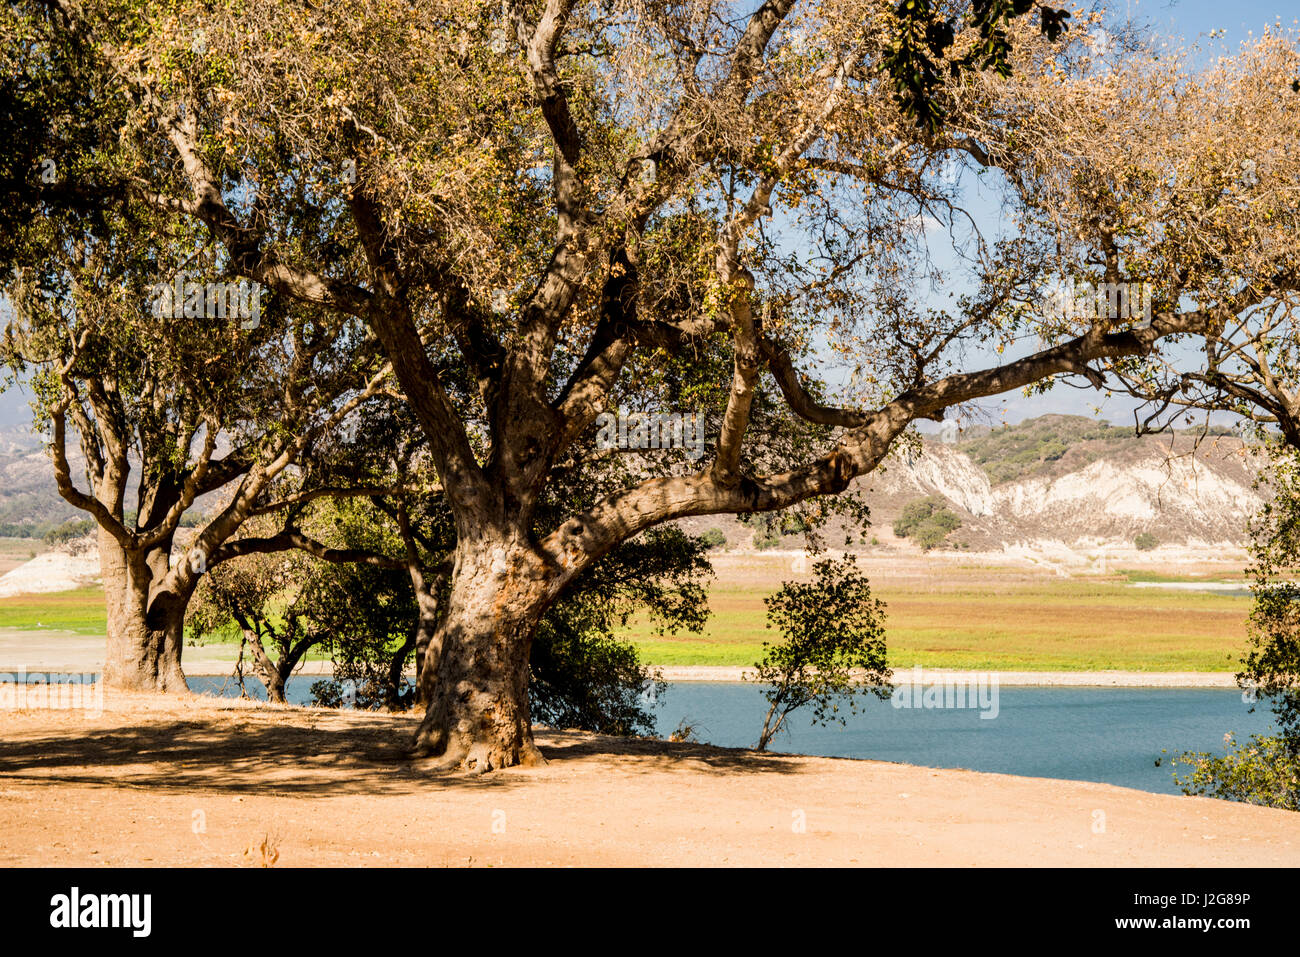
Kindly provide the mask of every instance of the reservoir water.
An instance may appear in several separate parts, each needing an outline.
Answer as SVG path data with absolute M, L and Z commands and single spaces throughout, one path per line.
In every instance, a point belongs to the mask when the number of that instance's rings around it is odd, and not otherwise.
M 805 712 L 796 712 L 770 747 L 772 751 L 897 762 L 940 768 L 961 768 L 1018 775 L 1102 782 L 1161 793 L 1181 793 L 1172 778 L 1171 758 L 1183 751 L 1224 752 L 1224 733 L 1234 732 L 1238 740 L 1274 730 L 1271 713 L 1263 706 L 1253 712 L 1238 690 L 1197 688 L 1130 688 L 1000 687 L 995 718 L 982 718 L 978 708 L 895 707 L 890 700 L 868 699 L 861 714 L 849 717 L 847 726 L 815 727 Z M 760 731 L 767 705 L 758 686 L 731 683 L 681 682 L 670 685 L 655 709 L 659 734 L 666 737 L 684 719 L 694 726 L 697 740 L 726 747 L 753 747 Z M 192 678 L 188 681 L 195 692 L 230 695 L 238 694 L 227 678 Z M 314 677 L 294 677 L 287 683 L 287 697 L 297 703 L 307 703 Z M 265 697 L 260 683 L 248 680 L 249 694 Z

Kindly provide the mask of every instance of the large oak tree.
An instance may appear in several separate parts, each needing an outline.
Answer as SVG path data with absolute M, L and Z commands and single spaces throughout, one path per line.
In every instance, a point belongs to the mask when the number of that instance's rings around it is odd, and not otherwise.
M 127 113 L 124 188 L 162 214 L 208 232 L 237 274 L 261 281 L 286 301 L 363 321 L 379 341 L 424 434 L 457 534 L 446 605 L 423 656 L 421 748 L 449 765 L 486 769 L 535 760 L 527 691 L 531 639 L 542 616 L 583 572 L 645 529 L 689 515 L 775 511 L 837 494 L 878 465 L 913 423 L 986 396 L 1069 377 L 1100 386 L 1111 367 L 1146 359 L 1168 338 L 1216 335 L 1232 317 L 1293 284 L 1286 261 L 1248 262 L 1250 287 L 1225 280 L 1235 225 L 1205 218 L 1215 182 L 1205 148 L 1160 132 L 1162 121 L 1217 103 L 1223 91 L 1190 83 L 1135 40 L 1103 50 L 1082 29 L 1052 41 L 1060 20 L 1027 4 L 767 0 L 761 3 L 541 0 L 485 4 L 383 0 L 337 8 L 289 2 L 140 5 L 52 2 L 51 22 L 93 53 L 105 76 L 101 90 Z M 698 462 L 671 450 L 586 493 L 558 500 L 556 477 L 593 453 L 598 415 L 622 400 L 637 412 L 704 411 L 708 451 Z M 927 221 L 960 231 L 963 192 L 957 166 L 998 192 L 1016 229 L 1003 237 L 963 232 L 965 287 L 947 310 L 923 302 L 936 271 L 924 256 Z M 1149 281 L 1155 289 L 1151 318 L 1052 313 L 1042 283 L 1060 274 L 1106 282 Z M 773 433 L 758 427 L 773 396 L 806 425 L 817 447 L 773 449 Z M 1115 156 L 1129 108 L 1141 114 L 1153 160 L 1126 164 Z M 1221 137 L 1251 135 L 1260 115 L 1243 111 Z M 1262 86 L 1275 75 L 1245 68 Z M 1133 224 L 1150 203 L 1155 220 Z

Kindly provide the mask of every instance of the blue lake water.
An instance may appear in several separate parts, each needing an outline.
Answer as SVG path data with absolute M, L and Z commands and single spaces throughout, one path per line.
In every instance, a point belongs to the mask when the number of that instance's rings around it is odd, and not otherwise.
M 848 717 L 847 726 L 819 727 L 796 711 L 788 732 L 779 734 L 770 749 L 806 754 L 892 761 L 926 766 L 1100 782 L 1164 793 L 1181 793 L 1173 781 L 1170 757 L 1184 751 L 1224 752 L 1224 732 L 1235 732 L 1238 740 L 1274 729 L 1272 713 L 1263 707 L 1251 713 L 1240 692 L 1229 689 L 1008 687 L 999 689 L 997 717 L 984 720 L 977 709 L 895 708 L 890 701 L 870 699 L 859 715 Z M 767 708 L 759 688 L 744 685 L 679 683 L 664 694 L 658 714 L 663 734 L 684 718 L 700 727 L 696 737 L 722 746 L 754 746 Z
M 1110 783 L 1159 793 L 1180 793 L 1172 778 L 1171 757 L 1183 751 L 1224 752 L 1223 734 L 1234 731 L 1238 740 L 1274 730 L 1271 712 L 1260 706 L 1252 714 L 1241 693 L 1232 689 L 1005 687 L 998 689 L 996 718 L 982 718 L 979 708 L 895 708 L 890 700 L 868 699 L 861 714 L 849 717 L 847 726 L 816 727 L 803 712 L 796 712 L 771 746 L 773 751 L 898 762 L 927 766 Z M 656 712 L 659 734 L 666 737 L 684 718 L 695 727 L 698 740 L 721 746 L 753 747 L 767 707 L 760 688 L 743 683 L 673 683 L 659 700 Z M 193 690 L 213 694 L 238 694 L 230 682 L 212 678 L 190 678 Z M 310 697 L 311 677 L 291 678 L 286 689 L 289 700 L 304 704 Z M 249 680 L 249 694 L 265 697 L 260 683 Z

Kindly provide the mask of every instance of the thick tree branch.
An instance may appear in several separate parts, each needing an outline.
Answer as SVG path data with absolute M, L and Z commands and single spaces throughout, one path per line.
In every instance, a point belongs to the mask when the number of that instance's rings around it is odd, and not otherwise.
M 319 559 L 335 563 L 357 563 L 392 569 L 406 569 L 406 563 L 402 560 L 364 549 L 332 548 L 293 529 L 287 529 L 273 536 L 241 538 L 227 542 L 210 554 L 207 561 L 209 567 L 244 555 L 273 553 L 296 549 L 303 551 Z
M 853 478 L 873 470 L 888 452 L 893 441 L 917 418 L 941 416 L 945 408 L 1018 388 L 1059 375 L 1084 374 L 1088 362 L 1148 354 L 1160 337 L 1183 333 L 1201 333 L 1223 321 L 1222 310 L 1196 311 L 1178 314 L 1164 313 L 1155 318 L 1150 328 L 1106 333 L 1100 327 L 1056 346 L 1000 366 L 969 373 L 958 373 L 907 391 L 875 411 L 865 414 L 861 424 L 844 433 L 832 452 L 786 473 L 722 482 L 714 472 L 654 479 L 615 493 L 565 522 L 542 542 L 541 549 L 557 567 L 556 594 L 576 575 L 632 535 L 666 520 L 695 515 L 778 510 L 816 496 L 840 493 Z

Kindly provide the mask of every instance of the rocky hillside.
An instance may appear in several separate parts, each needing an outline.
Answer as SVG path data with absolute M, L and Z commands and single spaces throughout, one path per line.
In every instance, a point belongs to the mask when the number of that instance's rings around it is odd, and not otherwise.
M 889 521 L 913 499 L 939 495 L 963 521 L 950 540 L 977 549 L 1049 541 L 1085 547 L 1104 544 L 1127 545 L 1145 533 L 1161 543 L 1199 546 L 1242 543 L 1248 519 L 1263 502 L 1253 486 L 1257 463 L 1236 436 L 1197 437 L 1189 433 L 1137 438 L 1131 430 L 1099 428 L 1088 420 L 1053 415 L 952 443 L 928 442 L 920 453 L 894 455 L 886 468 L 865 480 L 866 493 L 877 522 Z
M 1131 428 L 1116 427 L 1079 417 L 1051 415 L 996 429 L 982 428 L 959 435 L 953 443 L 928 438 L 920 449 L 894 451 L 881 469 L 855 482 L 855 490 L 869 507 L 872 523 L 866 537 L 884 546 L 909 547 L 893 534 L 893 527 L 909 504 L 927 500 L 960 518 L 960 526 L 946 536 L 941 547 L 984 551 L 1057 545 L 1078 549 L 1105 545 L 1131 548 L 1140 535 L 1159 544 L 1195 547 L 1242 544 L 1248 519 L 1263 501 L 1253 486 L 1257 463 L 1236 436 L 1190 433 L 1135 437 Z M 753 543 L 755 527 L 711 517 L 689 522 L 695 532 L 717 526 L 733 548 Z M 853 536 L 837 521 L 828 526 L 827 543 L 837 547 Z M 801 535 L 782 534 L 781 547 L 798 547 Z M 759 539 L 770 547 L 772 529 L 758 531 Z
M 4 534 L 38 538 L 48 529 L 70 519 L 80 519 L 86 516 L 62 499 L 56 488 L 49 456 L 39 437 L 33 434 L 28 427 L 0 428 L 0 526 L 11 526 L 3 529 Z M 70 449 L 70 462 L 84 489 L 83 462 L 79 450 Z

